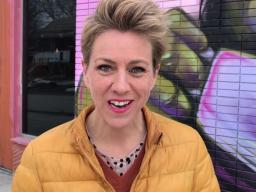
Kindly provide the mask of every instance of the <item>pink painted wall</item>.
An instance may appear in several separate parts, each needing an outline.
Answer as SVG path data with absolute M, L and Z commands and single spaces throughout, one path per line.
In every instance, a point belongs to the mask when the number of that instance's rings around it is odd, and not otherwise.
M 1 22 L 0 33 L 1 37 L 0 68 L 1 66 L 0 75 L 1 82 L 0 89 L 1 106 L 0 109 L 0 154 L 0 165 L 9 169 L 13 169 L 13 164 L 19 161 L 21 153 L 21 149 L 17 151 L 15 145 L 11 140 L 21 135 L 21 75 L 21 53 L 22 25 L 22 0 L 9 0 L 7 1 L 1 1 L 0 8 L 1 17 Z
M 76 68 L 75 86 L 77 87 L 81 73 L 82 73 L 82 68 L 81 63 L 82 57 L 80 43 L 82 27 L 86 17 L 87 16 L 94 12 L 98 2 L 98 0 L 77 0 L 76 16 L 76 65 L 75 70 Z
M 1 1 L 0 4 L 0 51 L 0 101 L 1 105 L 0 110 L 0 133 L 1 131 L 0 138 L 0 166 L 7 168 L 11 168 L 11 147 L 10 142 L 11 134 L 11 130 L 10 128 L 12 123 L 9 115 L 10 111 L 10 82 L 9 77 L 10 71 L 10 67 L 4 65 L 6 64 L 10 64 L 11 62 L 10 46 L 9 42 L 11 38 L 10 35 L 10 28 L 9 23 L 11 19 L 11 7 L 9 3 Z

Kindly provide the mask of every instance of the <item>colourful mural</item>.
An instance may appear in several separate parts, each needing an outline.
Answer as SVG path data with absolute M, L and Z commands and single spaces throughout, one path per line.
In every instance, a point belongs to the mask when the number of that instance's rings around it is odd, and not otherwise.
M 187 124 L 198 130 L 204 139 L 214 162 L 216 172 L 223 191 L 233 192 L 237 191 L 252 192 L 256 191 L 256 76 L 256 7 L 256 1 L 252 0 L 244 1 L 217 0 L 187 1 L 167 1 L 163 2 L 157 1 L 162 7 L 167 9 L 170 23 L 170 33 L 167 39 L 169 51 L 162 57 L 161 70 L 156 85 L 151 94 L 148 104 L 150 108 L 159 113 Z M 90 97 L 80 77 L 77 92 L 77 113 L 90 102 Z

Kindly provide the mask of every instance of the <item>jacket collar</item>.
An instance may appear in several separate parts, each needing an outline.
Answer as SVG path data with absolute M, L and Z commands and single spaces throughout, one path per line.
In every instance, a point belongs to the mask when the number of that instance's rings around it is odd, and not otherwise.
M 159 129 L 153 113 L 146 107 L 145 107 L 142 109 L 146 123 L 147 131 L 147 137 L 146 146 L 146 150 L 150 148 L 153 145 L 158 144 L 162 135 L 162 134 Z
M 91 144 L 90 143 L 87 132 L 86 121 L 86 120 L 88 116 L 94 109 L 95 108 L 94 105 L 92 105 L 82 110 L 82 111 L 74 121 L 74 123 L 71 129 L 72 135 L 72 144 L 81 154 L 90 153 L 88 154 L 93 154 L 94 152 L 94 150 Z
M 83 156 L 86 154 L 90 154 L 90 155 L 94 154 L 94 150 L 92 145 L 90 143 L 86 130 L 87 130 L 86 125 L 86 120 L 88 116 L 94 109 L 94 105 L 89 106 L 89 107 L 84 109 L 74 121 L 71 129 L 72 135 L 72 144 Z M 157 127 L 157 125 L 153 114 L 147 107 L 143 107 L 143 109 L 142 109 L 146 123 L 147 130 L 146 151 L 154 145 L 158 143 L 162 135 L 160 131 Z

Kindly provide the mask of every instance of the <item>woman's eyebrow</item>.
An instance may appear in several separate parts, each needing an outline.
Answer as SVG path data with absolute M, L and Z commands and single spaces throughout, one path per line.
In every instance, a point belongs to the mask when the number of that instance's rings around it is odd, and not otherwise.
M 146 61 L 142 59 L 135 59 L 137 60 L 133 60 L 129 62 L 130 65 L 134 65 L 142 63 L 147 65 L 150 64 Z M 114 64 L 112 65 L 116 64 L 116 62 L 110 59 L 106 58 L 98 58 L 94 61 L 99 61 L 97 60 L 103 61 L 110 64 Z
M 141 63 L 148 65 L 149 63 L 147 61 L 138 59 L 139 60 L 134 60 L 129 62 L 129 64 L 134 65 Z
M 98 58 L 94 61 L 96 61 L 100 60 L 105 62 L 108 63 L 112 64 L 116 64 L 116 62 L 110 59 L 104 58 Z

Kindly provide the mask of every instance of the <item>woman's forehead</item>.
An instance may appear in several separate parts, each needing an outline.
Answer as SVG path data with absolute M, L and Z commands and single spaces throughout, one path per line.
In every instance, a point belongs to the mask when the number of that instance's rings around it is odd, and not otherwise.
M 99 35 L 95 40 L 92 47 L 92 54 L 96 53 L 100 53 L 102 52 L 110 54 L 116 53 L 112 51 L 117 51 L 118 53 L 123 50 L 128 50 L 135 53 L 133 54 L 136 54 L 138 50 L 139 51 L 146 53 L 147 49 L 145 50 L 146 47 L 150 50 L 150 54 L 152 49 L 151 44 L 143 35 L 135 33 L 130 31 L 124 32 L 116 30 L 111 29 Z M 125 55 L 124 51 L 121 53 Z

